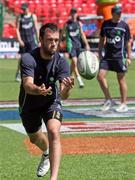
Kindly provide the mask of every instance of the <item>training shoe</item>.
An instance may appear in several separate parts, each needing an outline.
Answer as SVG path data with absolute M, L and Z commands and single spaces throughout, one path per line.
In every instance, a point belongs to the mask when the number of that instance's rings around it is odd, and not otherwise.
M 79 84 L 79 88 L 84 88 L 84 84 Z
M 128 110 L 128 108 L 126 104 L 123 103 L 121 104 L 120 105 L 116 110 L 118 112 L 127 112 Z
M 41 158 L 41 160 L 38 166 L 37 171 L 37 176 L 40 177 L 44 176 L 46 173 L 47 175 L 47 173 L 49 170 L 50 166 L 49 155 L 45 155 L 43 154 Z
M 106 111 L 110 109 L 111 109 L 111 107 L 115 104 L 113 100 L 112 100 L 109 99 L 105 101 L 103 107 L 101 109 L 102 111 Z

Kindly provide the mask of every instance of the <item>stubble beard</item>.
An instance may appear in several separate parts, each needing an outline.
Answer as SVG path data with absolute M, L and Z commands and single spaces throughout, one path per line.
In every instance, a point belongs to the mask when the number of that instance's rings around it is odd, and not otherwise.
M 49 56 L 55 55 L 53 54 L 57 51 L 52 51 L 48 50 L 45 46 L 43 49 L 44 54 L 48 55 Z

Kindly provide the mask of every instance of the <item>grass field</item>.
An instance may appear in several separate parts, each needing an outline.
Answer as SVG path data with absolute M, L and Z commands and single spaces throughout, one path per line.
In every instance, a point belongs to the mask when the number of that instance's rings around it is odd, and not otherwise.
M 93 154 L 71 154 L 73 155 L 64 154 L 62 157 L 58 180 L 135 180 L 135 154 L 110 154 L 112 153 L 97 154 L 91 153 Z M 0 126 L 0 180 L 36 180 L 38 179 L 35 174 L 37 165 L 39 161 L 40 157 L 30 154 L 27 149 L 24 145 L 24 140 L 27 136 L 22 134 L 4 127 Z M 4 101 L 11 100 L 17 100 L 18 96 L 19 87 L 19 83 L 15 82 L 15 73 L 17 65 L 17 60 L 0 60 L 0 100 Z M 70 98 L 103 98 L 103 95 L 95 78 L 90 81 L 85 81 L 85 89 L 79 89 L 76 84 L 74 89 Z M 129 90 L 128 97 L 134 97 L 135 95 L 134 91 L 135 87 L 134 79 L 135 71 L 135 64 L 134 60 L 132 64 L 129 68 L 129 72 L 127 74 L 127 78 L 128 86 Z M 108 78 L 112 95 L 115 97 L 119 97 L 119 93 L 116 79 L 114 73 L 109 73 Z M 104 137 L 105 134 L 90 134 L 62 135 L 62 138 L 67 137 L 73 137 L 94 136 L 96 137 L 100 136 Z M 121 133 L 115 133 L 111 134 L 107 134 L 105 136 L 134 136 L 134 133 Z M 22 122 L 18 121 L 0 121 L 0 124 L 5 123 L 11 123 Z M 86 121 L 91 121 L 98 122 L 99 119 L 92 118 Z M 49 180 L 49 172 L 45 177 L 39 179 L 44 179 Z M 70 119 L 66 118 L 68 119 L 64 119 L 65 122 L 74 121 L 75 119 Z M 85 121 L 86 119 L 77 119 L 76 121 Z M 117 119 L 113 120 L 117 122 Z M 134 118 L 131 119 L 134 120 Z
M 17 82 L 15 82 L 15 75 L 17 64 L 17 60 L 4 60 L 0 59 L 0 100 L 16 100 L 18 99 L 19 83 Z M 79 89 L 77 83 L 75 83 L 75 87 L 72 91 L 70 98 L 102 98 L 104 97 L 102 92 L 96 79 L 95 77 L 94 79 L 90 80 L 84 80 L 85 82 L 85 88 L 81 89 Z M 135 83 L 133 83 L 135 75 L 135 61 L 133 61 L 131 67 L 130 65 L 129 70 L 127 74 L 128 92 L 128 97 L 134 97 L 135 95 L 134 91 L 135 87 Z M 109 72 L 108 76 L 107 77 L 109 83 L 110 89 L 110 91 L 113 97 L 119 97 L 119 90 L 117 82 L 115 73 Z
M 72 155 L 63 155 L 60 168 L 59 176 L 58 180 L 135 180 L 135 175 L 134 171 L 135 167 L 135 154 L 84 154 L 78 155 L 74 154 Z M 39 156 L 30 155 L 27 150 L 23 143 L 25 136 L 14 131 L 9 130 L 5 128 L 0 128 L 0 140 L 1 144 L 0 163 L 0 179 L 3 180 L 12 180 L 10 179 L 17 180 L 34 180 L 38 179 L 35 174 L 37 164 L 39 160 Z M 45 177 L 40 179 L 49 179 L 49 172 Z

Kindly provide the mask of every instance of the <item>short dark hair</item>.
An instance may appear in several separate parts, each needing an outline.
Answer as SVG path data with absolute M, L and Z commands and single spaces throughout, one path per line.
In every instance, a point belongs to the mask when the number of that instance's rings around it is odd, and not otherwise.
M 112 9 L 112 13 L 114 13 L 118 14 L 122 13 L 122 7 L 119 5 L 115 5 Z
M 70 10 L 70 14 L 76 14 L 77 12 L 77 8 L 74 8 L 74 7 Z
M 26 3 L 22 3 L 21 8 L 21 9 L 25 9 L 24 10 L 28 8 L 30 6 Z
M 42 39 L 44 37 L 45 31 L 47 28 L 48 28 L 55 32 L 58 31 L 59 31 L 59 30 L 58 26 L 54 23 L 47 23 L 43 25 L 42 25 L 40 29 L 39 35 Z

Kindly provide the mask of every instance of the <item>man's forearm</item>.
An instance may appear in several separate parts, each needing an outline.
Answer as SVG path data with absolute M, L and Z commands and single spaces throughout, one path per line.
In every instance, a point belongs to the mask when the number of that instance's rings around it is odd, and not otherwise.
M 25 82 L 24 85 L 23 85 L 26 92 L 27 93 L 33 95 L 39 95 L 39 87 L 32 83 L 26 84 Z
M 70 94 L 70 90 L 68 89 L 64 89 L 62 90 L 60 95 L 62 100 L 64 100 L 68 98 Z

